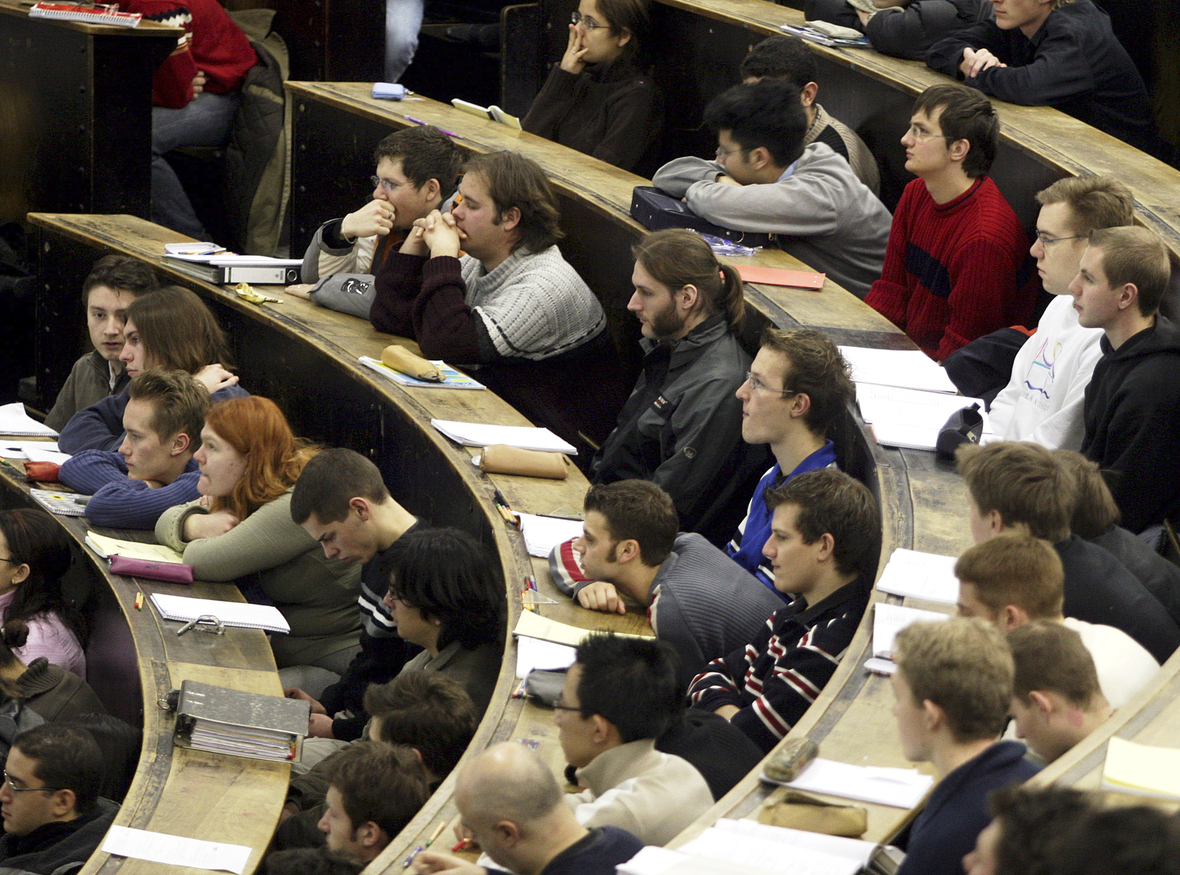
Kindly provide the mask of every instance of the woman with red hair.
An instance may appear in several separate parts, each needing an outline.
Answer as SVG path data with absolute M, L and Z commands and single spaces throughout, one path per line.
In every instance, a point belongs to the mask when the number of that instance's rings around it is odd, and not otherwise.
M 197 579 L 236 582 L 249 600 L 274 603 L 292 627 L 289 635 L 270 638 L 279 668 L 311 664 L 340 675 L 359 648 L 359 565 L 326 557 L 319 544 L 290 518 L 291 491 L 306 462 L 316 451 L 294 436 L 281 410 L 269 399 L 253 396 L 222 401 L 210 407 L 195 458 L 201 473 L 198 483 L 201 499 L 163 512 L 154 530 L 159 541 L 183 552 L 185 562 L 192 565 Z

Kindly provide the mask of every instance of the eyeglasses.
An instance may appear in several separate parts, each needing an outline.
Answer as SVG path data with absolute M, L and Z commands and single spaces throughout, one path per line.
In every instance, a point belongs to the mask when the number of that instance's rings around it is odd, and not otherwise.
M 383 179 L 375 175 L 370 177 L 371 185 L 375 188 L 380 187 L 388 194 L 393 194 L 407 182 L 393 182 L 389 180 Z
M 789 397 L 798 393 L 793 390 L 785 388 L 779 389 L 767 386 L 760 381 L 752 372 L 748 371 L 746 375 L 746 382 L 748 382 L 753 390 L 763 390 L 778 393 L 784 397 Z
M 744 151 L 744 149 L 740 146 L 727 150 L 723 146 L 718 146 L 715 153 L 715 157 L 719 160 L 724 157 L 734 153 Z
M 575 712 L 581 715 L 585 714 L 580 706 L 569 706 L 564 704 L 560 699 L 553 704 L 554 710 L 563 711 Z
M 14 559 L 5 557 L 0 557 L 0 562 L 7 562 L 15 565 L 24 564 L 19 562 Z
M 908 130 L 908 135 L 915 139 L 922 140 L 932 138 L 941 138 L 950 141 L 957 139 L 957 138 L 936 134 L 922 130 L 912 124 Z
M 3 775 L 3 785 L 7 785 L 10 790 L 15 793 L 38 791 L 43 791 L 56 792 L 63 788 L 49 787 L 19 787 L 14 784 L 12 779 L 7 774 L 6 770 L 0 773 Z
M 1045 235 L 1042 231 L 1038 230 L 1034 234 L 1044 247 L 1048 248 L 1051 244 L 1065 240 L 1084 239 L 1088 239 L 1090 235 L 1077 235 L 1061 237 L 1052 237 Z
M 592 18 L 587 16 L 583 16 L 580 11 L 574 10 L 571 15 L 571 23 L 575 25 L 582 24 L 588 31 L 609 26 L 607 25 L 598 23 Z

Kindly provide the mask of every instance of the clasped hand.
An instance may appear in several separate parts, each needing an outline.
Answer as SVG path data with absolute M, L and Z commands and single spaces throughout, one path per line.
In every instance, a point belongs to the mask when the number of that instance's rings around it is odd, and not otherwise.
M 959 68 L 965 78 L 974 78 L 987 69 L 994 67 L 1007 67 L 998 58 L 987 49 L 978 49 L 966 48 L 963 53 L 963 57 Z
M 445 256 L 458 257 L 467 235 L 459 228 L 453 215 L 449 213 L 443 214 L 437 209 L 424 218 L 416 220 L 401 249 L 403 253 L 434 257 Z

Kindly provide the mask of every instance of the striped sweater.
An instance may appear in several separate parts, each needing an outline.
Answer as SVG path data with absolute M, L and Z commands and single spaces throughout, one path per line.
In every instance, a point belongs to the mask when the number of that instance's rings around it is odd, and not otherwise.
M 730 721 L 768 753 L 810 707 L 834 673 L 842 655 L 852 641 L 868 602 L 869 590 L 856 582 L 846 585 L 811 608 L 802 597 L 777 611 L 748 645 L 710 663 L 690 684 L 689 698 L 691 705 L 711 712 L 729 704 L 741 708 Z

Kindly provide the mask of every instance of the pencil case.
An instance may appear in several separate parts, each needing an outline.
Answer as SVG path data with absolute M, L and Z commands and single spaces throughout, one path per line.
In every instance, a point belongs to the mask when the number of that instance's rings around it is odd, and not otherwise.
M 512 474 L 562 480 L 568 477 L 569 460 L 560 453 L 541 452 L 504 445 L 494 445 L 483 448 L 480 458 L 480 469 L 487 473 Z
M 111 572 L 120 575 L 177 583 L 193 584 L 193 565 L 169 562 L 158 562 L 112 555 L 110 568 Z
M 27 479 L 39 482 L 59 482 L 59 477 L 60 465 L 52 462 L 44 461 L 35 462 L 27 460 L 24 464 L 25 472 Z
M 863 807 L 833 804 L 787 788 L 782 788 L 764 801 L 758 816 L 759 823 L 831 835 L 856 838 L 864 834 L 867 828 L 867 811 Z
M 437 367 L 427 359 L 420 357 L 397 345 L 389 345 L 382 350 L 381 357 L 382 363 L 395 370 L 420 380 L 435 382 L 442 382 L 442 376 Z

